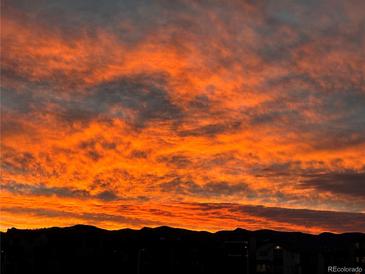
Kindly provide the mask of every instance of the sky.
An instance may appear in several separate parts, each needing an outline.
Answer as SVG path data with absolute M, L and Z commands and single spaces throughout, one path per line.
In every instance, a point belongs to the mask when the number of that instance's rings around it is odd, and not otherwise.
M 1 0 L 1 136 L 0 229 L 66 226 L 82 223 L 109 229 L 153 227 L 165 225 L 197 230 L 218 231 L 238 228 L 309 232 L 307 233 L 365 231 L 365 1 L 272 1 L 158 0 L 154 1 L 124 0 L 87 1 L 77 0 Z

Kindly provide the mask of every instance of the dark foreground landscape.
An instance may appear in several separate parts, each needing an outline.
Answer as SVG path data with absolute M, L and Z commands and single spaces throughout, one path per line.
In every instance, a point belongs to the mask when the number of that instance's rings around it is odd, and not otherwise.
M 157 273 L 283 273 L 299 274 L 332 273 L 329 267 L 348 268 L 336 270 L 349 273 L 355 273 L 365 269 L 365 234 L 359 233 L 332 234 L 328 233 L 313 235 L 295 232 L 279 232 L 266 230 L 250 231 L 239 229 L 232 231 L 222 231 L 215 233 L 191 231 L 166 227 L 146 228 L 139 230 L 124 229 L 116 231 L 109 231 L 90 226 L 78 225 L 73 227 L 30 230 L 9 229 L 6 233 L 1 233 L 1 274 L 26 273 L 48 274 L 65 273 L 134 273 L 138 274 Z

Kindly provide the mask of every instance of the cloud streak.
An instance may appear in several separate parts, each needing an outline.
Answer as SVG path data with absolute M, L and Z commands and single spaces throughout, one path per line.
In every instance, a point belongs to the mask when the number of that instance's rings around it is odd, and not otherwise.
M 121 200 L 124 198 L 119 197 L 111 191 L 105 191 L 98 193 L 94 195 L 88 191 L 74 188 L 66 187 L 49 187 L 43 184 L 29 185 L 20 183 L 12 182 L 5 185 L 1 185 L 1 189 L 7 191 L 16 195 L 47 196 L 55 196 L 59 198 L 89 199 L 97 199 L 101 200 L 105 202 L 116 200 Z

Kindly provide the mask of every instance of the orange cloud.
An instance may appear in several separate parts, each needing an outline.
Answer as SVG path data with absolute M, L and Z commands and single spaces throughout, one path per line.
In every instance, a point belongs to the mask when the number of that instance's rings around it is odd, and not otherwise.
M 157 2 L 152 5 L 156 13 L 141 8 L 142 18 L 136 3 L 136 10 L 110 3 L 97 9 L 108 14 L 108 20 L 91 11 L 85 11 L 85 18 L 73 10 L 79 8 L 60 1 L 41 10 L 31 7 L 5 1 L 1 35 L 2 103 L 1 128 L 1 198 L 5 204 L 0 226 L 37 227 L 47 225 L 67 225 L 78 222 L 94 224 L 109 228 L 165 224 L 190 228 L 214 230 L 242 226 L 253 229 L 264 228 L 313 232 L 353 230 L 333 222 L 321 222 L 319 217 L 326 213 L 355 220 L 352 229 L 363 230 L 364 192 L 354 192 L 361 186 L 365 167 L 364 88 L 363 82 L 364 56 L 359 52 L 363 45 L 358 26 L 363 20 L 351 5 L 343 9 L 335 7 L 339 19 L 347 22 L 347 28 L 342 28 L 321 9 L 316 10 L 320 23 L 314 24 L 307 18 L 310 7 L 300 4 L 287 7 L 239 3 L 235 1 L 223 8 L 218 3 L 180 3 L 184 8 L 180 10 Z M 284 216 L 300 213 L 309 227 L 295 220 L 275 217 L 278 212 Z M 213 205 L 208 214 L 202 209 L 206 204 Z

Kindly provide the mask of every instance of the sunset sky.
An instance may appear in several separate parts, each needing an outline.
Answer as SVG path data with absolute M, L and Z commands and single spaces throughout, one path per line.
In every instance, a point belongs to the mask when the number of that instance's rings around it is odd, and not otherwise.
M 1 152 L 0 231 L 11 227 L 30 228 L 87 224 L 109 229 L 152 227 L 165 225 L 190 229 L 214 231 L 239 227 L 253 230 L 264 229 L 317 233 L 324 232 L 365 231 L 365 1 L 227 1 L 159 0 L 153 1 L 119 0 L 1 0 Z

